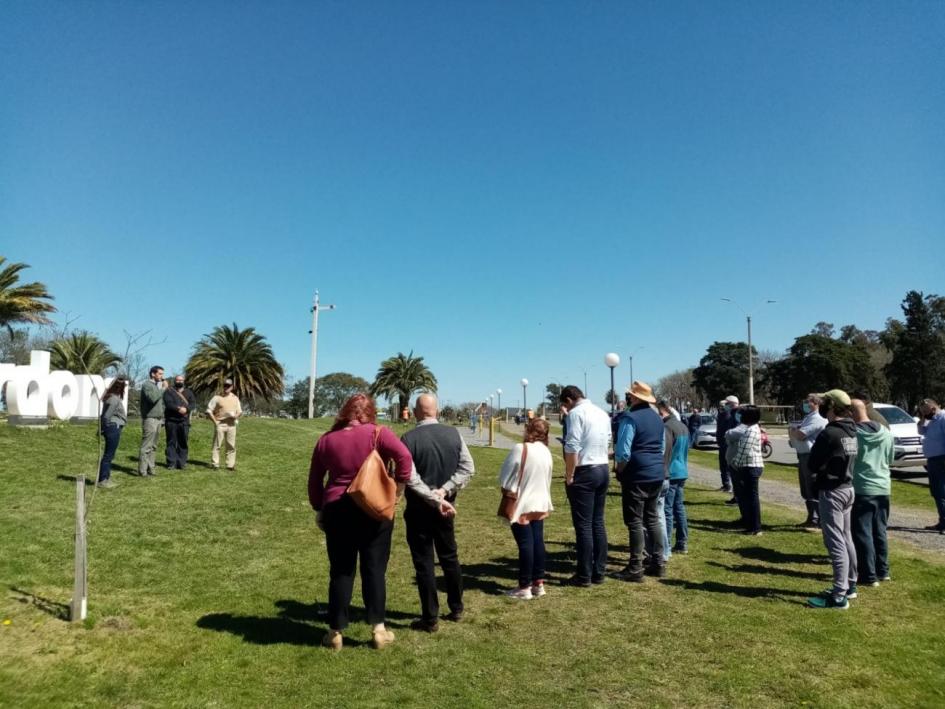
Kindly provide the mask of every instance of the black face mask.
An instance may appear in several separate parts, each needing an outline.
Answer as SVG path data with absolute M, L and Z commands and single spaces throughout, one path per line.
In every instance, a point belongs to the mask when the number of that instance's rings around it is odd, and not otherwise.
M 822 417 L 826 418 L 829 407 L 825 405 L 821 404 L 818 408 L 819 413 Z
M 183 382 L 177 383 L 179 382 L 175 382 L 174 386 L 178 389 L 182 389 L 184 388 L 184 384 Z

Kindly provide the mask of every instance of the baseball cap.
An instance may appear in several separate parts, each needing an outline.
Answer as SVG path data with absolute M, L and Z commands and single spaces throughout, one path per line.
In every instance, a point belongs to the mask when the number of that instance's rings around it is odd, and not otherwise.
M 852 405 L 851 398 L 845 391 L 838 389 L 833 389 L 819 395 L 821 398 L 829 401 L 836 406 L 848 407 Z
M 735 405 L 739 405 L 739 398 L 733 395 L 730 395 L 725 398 L 725 402 L 734 404 Z
M 224 386 L 233 386 L 233 380 L 229 378 L 228 378 L 224 380 Z

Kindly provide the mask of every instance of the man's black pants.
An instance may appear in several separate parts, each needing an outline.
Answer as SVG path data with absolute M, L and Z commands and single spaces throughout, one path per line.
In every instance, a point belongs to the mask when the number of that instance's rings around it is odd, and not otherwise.
M 185 468 L 188 461 L 188 445 L 190 422 L 185 420 L 179 421 L 167 419 L 165 423 L 166 439 L 166 463 L 168 468 Z
M 421 605 L 421 614 L 424 621 L 435 622 L 439 616 L 439 601 L 437 592 L 434 553 L 435 551 L 444 574 L 448 606 L 452 612 L 463 612 L 463 587 L 461 566 L 459 562 L 455 533 L 454 519 L 443 517 L 439 511 L 426 503 L 409 499 L 404 516 L 407 540 L 409 545 L 416 574 L 416 579 Z

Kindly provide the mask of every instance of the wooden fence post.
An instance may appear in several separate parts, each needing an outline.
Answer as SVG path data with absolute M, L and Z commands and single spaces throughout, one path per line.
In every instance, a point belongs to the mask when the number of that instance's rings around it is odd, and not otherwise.
M 87 615 L 87 566 L 86 543 L 85 510 L 85 475 L 77 475 L 76 480 L 76 518 L 75 541 L 74 578 L 74 592 L 71 605 L 70 621 L 75 622 L 84 620 Z

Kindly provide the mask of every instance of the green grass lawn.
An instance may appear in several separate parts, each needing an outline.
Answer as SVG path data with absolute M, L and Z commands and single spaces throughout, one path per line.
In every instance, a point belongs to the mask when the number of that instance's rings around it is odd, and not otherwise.
M 934 503 L 930 495 L 928 486 L 893 476 L 892 484 L 891 499 L 895 505 L 925 509 L 930 511 L 934 509 Z M 798 487 L 797 465 L 786 465 L 765 460 L 764 473 L 765 478 L 778 480 Z M 710 450 L 690 450 L 690 461 L 714 469 L 718 466 L 718 453 L 716 449 Z
M 117 460 L 119 489 L 95 493 L 89 513 L 90 617 L 83 625 L 61 620 L 71 594 L 74 474 L 93 470 L 96 453 L 92 427 L 65 425 L 45 431 L 23 431 L 0 425 L 0 585 L 0 706 L 232 707 L 367 706 L 486 707 L 506 706 L 937 707 L 945 704 L 939 621 L 945 594 L 941 559 L 894 545 L 891 584 L 864 590 L 848 612 L 807 610 L 803 599 L 828 585 L 829 569 L 819 537 L 792 529 L 796 516 L 769 505 L 762 514 L 770 529 L 762 538 L 738 536 L 729 525 L 735 514 L 717 493 L 690 489 L 691 554 L 672 558 L 667 579 L 634 586 L 613 580 L 592 589 L 568 589 L 555 584 L 573 571 L 573 534 L 559 476 L 554 485 L 556 511 L 547 523 L 550 581 L 546 598 L 516 603 L 499 594 L 515 582 L 515 548 L 509 529 L 494 517 L 499 495 L 495 477 L 505 451 L 473 448 L 479 473 L 459 500 L 458 534 L 467 587 L 467 619 L 430 636 L 406 628 L 419 609 L 402 521 L 397 522 L 388 580 L 389 619 L 398 641 L 382 653 L 369 648 L 370 629 L 360 620 L 350 627 L 345 649 L 336 655 L 320 648 L 328 579 L 324 543 L 306 499 L 307 467 L 313 442 L 328 422 L 247 419 L 239 430 L 239 471 L 233 474 L 208 470 L 210 425 L 200 421 L 192 433 L 192 469 L 143 480 L 121 472 L 135 467 L 139 432 L 133 424 L 124 435 Z M 627 540 L 616 495 L 608 503 L 612 570 L 625 564 Z

